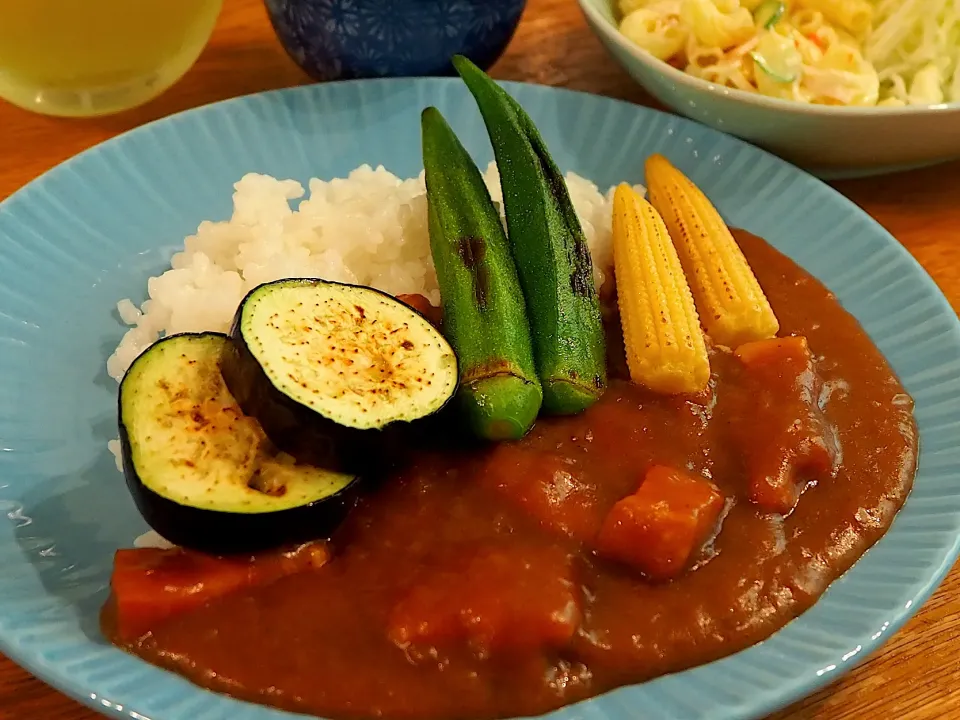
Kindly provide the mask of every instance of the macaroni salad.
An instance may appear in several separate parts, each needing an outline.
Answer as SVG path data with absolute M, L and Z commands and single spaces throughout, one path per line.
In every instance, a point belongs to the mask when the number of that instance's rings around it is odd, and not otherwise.
M 621 33 L 654 56 L 709 82 L 769 96 L 809 103 L 860 106 L 894 106 L 935 104 L 960 100 L 960 0 L 619 0 Z

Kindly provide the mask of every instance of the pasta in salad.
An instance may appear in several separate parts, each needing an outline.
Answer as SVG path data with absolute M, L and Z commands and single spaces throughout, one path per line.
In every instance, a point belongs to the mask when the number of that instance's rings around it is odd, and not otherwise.
M 858 106 L 897 106 L 960 101 L 960 0 L 619 0 L 621 33 L 650 54 L 686 72 L 716 84 L 778 98 L 818 104 Z

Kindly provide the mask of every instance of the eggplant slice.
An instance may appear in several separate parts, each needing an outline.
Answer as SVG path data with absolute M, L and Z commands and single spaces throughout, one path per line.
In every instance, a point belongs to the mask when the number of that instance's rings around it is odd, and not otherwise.
M 232 343 L 222 360 L 222 372 L 228 387 L 246 413 L 257 418 L 272 441 L 286 451 L 325 466 L 352 472 L 366 472 L 394 453 L 393 444 L 400 432 L 439 412 L 457 391 L 458 375 L 456 354 L 438 329 L 413 308 L 373 288 L 309 279 L 288 279 L 258 286 L 246 296 L 235 316 L 231 332 Z
M 198 550 L 221 553 L 252 551 L 327 536 L 338 526 L 357 499 L 357 477 L 302 463 L 277 449 L 254 418 L 245 415 L 229 391 L 220 373 L 220 361 L 231 340 L 221 333 L 170 335 L 149 348 L 131 365 L 120 386 L 119 411 L 123 466 L 128 486 L 143 517 L 154 530 L 173 543 Z

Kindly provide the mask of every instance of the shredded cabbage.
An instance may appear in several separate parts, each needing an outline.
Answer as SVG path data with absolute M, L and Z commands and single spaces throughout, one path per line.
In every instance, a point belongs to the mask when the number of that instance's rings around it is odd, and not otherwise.
M 876 68 L 881 84 L 880 98 L 891 98 L 906 104 L 925 104 L 960 101 L 960 73 L 957 68 L 960 61 L 960 0 L 873 0 L 874 9 L 873 30 L 865 39 L 865 56 Z

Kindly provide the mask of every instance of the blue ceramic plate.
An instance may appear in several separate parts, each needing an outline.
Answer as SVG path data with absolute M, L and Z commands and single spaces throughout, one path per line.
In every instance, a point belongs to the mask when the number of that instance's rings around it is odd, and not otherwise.
M 97 613 L 105 598 L 113 551 L 146 530 L 104 445 L 116 432 L 116 387 L 103 365 L 124 331 L 113 308 L 119 297 L 143 298 L 146 277 L 162 272 L 175 246 L 204 219 L 229 216 L 232 184 L 249 171 L 299 179 L 341 176 L 362 163 L 382 164 L 403 177 L 419 173 L 419 113 L 428 103 L 440 107 L 480 162 L 492 158 L 480 117 L 458 80 L 391 80 L 314 86 L 243 98 L 171 117 L 97 147 L 50 172 L 0 205 L 0 502 L 9 522 L 0 525 L 0 650 L 57 688 L 106 713 L 143 720 L 272 720 L 292 716 L 213 695 L 113 648 L 99 635 Z M 713 664 L 612 693 L 553 714 L 556 719 L 712 720 L 759 717 L 826 684 L 867 656 L 916 611 L 953 563 L 960 544 L 960 324 L 936 286 L 905 250 L 873 220 L 821 182 L 764 152 L 692 122 L 609 99 L 535 86 L 511 85 L 511 90 L 537 121 L 560 166 L 608 186 L 619 180 L 641 181 L 644 157 L 663 152 L 707 192 L 730 222 L 763 236 L 825 282 L 860 320 L 915 397 L 922 447 L 915 490 L 889 533 L 808 612 L 761 645 Z

